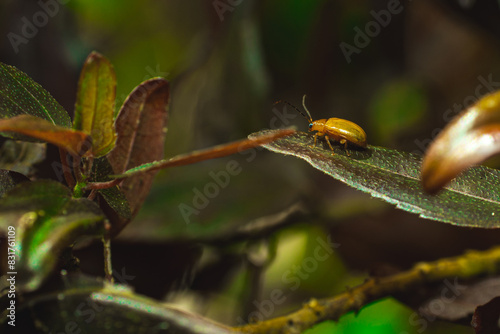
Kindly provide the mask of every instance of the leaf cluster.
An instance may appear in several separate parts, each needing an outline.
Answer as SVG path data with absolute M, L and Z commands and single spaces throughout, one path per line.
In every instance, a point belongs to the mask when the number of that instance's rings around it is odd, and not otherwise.
M 155 174 L 161 169 L 224 156 L 257 146 L 293 132 L 284 130 L 252 140 L 248 139 L 168 159 L 163 158 L 170 94 L 170 83 L 159 77 L 144 81 L 131 92 L 117 113 L 115 113 L 116 77 L 112 64 L 101 54 L 93 51 L 86 59 L 79 78 L 73 121 L 68 113 L 50 94 L 23 72 L 0 62 L 0 134 L 10 139 L 12 155 L 19 156 L 23 141 L 57 145 L 61 157 L 58 180 L 38 179 L 7 168 L 7 164 L 1 166 L 0 173 L 0 237 L 7 241 L 9 257 L 0 262 L 0 272 L 4 275 L 16 274 L 16 296 L 25 296 L 16 300 L 18 317 L 37 318 L 19 325 L 27 331 L 35 330 L 44 331 L 53 330 L 64 331 L 67 321 L 53 316 L 62 314 L 65 308 L 77 309 L 81 302 L 106 306 L 102 312 L 97 312 L 98 321 L 89 328 L 84 320 L 78 325 L 86 331 L 106 328 L 108 322 L 120 322 L 131 328 L 147 327 L 154 332 L 222 333 L 228 331 L 222 325 L 214 324 L 205 319 L 164 306 L 96 278 L 83 277 L 78 270 L 77 259 L 72 256 L 72 247 L 84 238 L 100 238 L 105 240 L 105 268 L 107 280 L 112 281 L 109 240 L 117 235 L 137 214 L 150 190 Z M 1 326 L 9 329 L 9 288 L 0 293 L 2 312 Z M 24 170 L 29 170 L 32 165 L 40 160 L 35 153 L 23 162 Z M 61 281 L 55 289 L 41 287 L 53 281 Z

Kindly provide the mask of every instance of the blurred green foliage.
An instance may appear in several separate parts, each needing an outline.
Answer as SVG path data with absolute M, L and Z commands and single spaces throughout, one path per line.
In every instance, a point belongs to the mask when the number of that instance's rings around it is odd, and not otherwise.
M 370 108 L 370 127 L 373 131 L 373 138 L 383 144 L 385 143 L 389 144 L 395 141 L 396 137 L 409 130 L 424 119 L 425 113 L 427 110 L 427 98 L 422 88 L 417 83 L 406 80 L 396 80 L 383 85 L 375 95 Z

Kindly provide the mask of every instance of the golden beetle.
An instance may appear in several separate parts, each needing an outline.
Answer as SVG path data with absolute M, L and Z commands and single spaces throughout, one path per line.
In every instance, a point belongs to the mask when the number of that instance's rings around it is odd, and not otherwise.
M 334 150 L 330 142 L 330 139 L 338 141 L 342 145 L 344 145 L 347 155 L 351 156 L 347 150 L 347 144 L 349 143 L 362 148 L 367 148 L 367 138 L 365 131 L 358 125 L 350 121 L 344 119 L 336 118 L 322 119 L 313 121 L 311 116 L 305 104 L 306 95 L 304 95 L 302 103 L 307 116 L 297 108 L 288 102 L 281 100 L 274 104 L 282 102 L 288 104 L 300 113 L 309 123 L 309 131 L 317 131 L 314 135 L 314 148 L 317 142 L 317 137 L 324 136 L 333 154 Z

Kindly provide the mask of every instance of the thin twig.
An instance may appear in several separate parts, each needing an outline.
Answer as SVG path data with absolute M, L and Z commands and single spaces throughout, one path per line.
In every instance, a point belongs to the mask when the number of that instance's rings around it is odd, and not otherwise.
M 75 157 L 75 156 L 73 157 L 74 161 L 73 162 L 74 172 L 77 183 L 81 183 L 83 180 L 83 176 L 80 164 L 81 164 L 81 157 Z
M 87 199 L 92 200 L 94 200 L 97 194 L 97 190 L 96 189 L 92 189 L 89 195 L 88 195 Z
M 92 157 L 88 157 L 88 158 L 84 160 L 84 164 L 83 173 L 87 178 L 91 173 L 92 171 L 93 161 L 94 163 L 94 158 Z
M 105 189 L 113 187 L 119 184 L 124 180 L 122 179 L 114 179 L 114 180 L 103 182 L 89 182 L 86 186 L 86 190 L 94 190 Z
M 103 244 L 104 264 L 105 278 L 109 283 L 113 283 L 114 282 L 113 275 L 111 257 L 111 242 L 110 244 L 111 236 L 110 237 L 111 224 L 107 221 L 106 220 L 105 225 L 107 231 L 103 238 Z
M 195 163 L 211 159 L 220 158 L 251 149 L 278 139 L 295 133 L 295 129 L 278 129 L 280 130 L 275 130 L 271 133 L 250 139 L 245 139 L 200 150 L 195 151 L 185 154 L 178 155 L 167 160 L 157 161 L 135 167 L 119 175 L 111 175 L 113 178 L 122 179 L 146 172 L 149 172 L 171 167 L 181 166 Z

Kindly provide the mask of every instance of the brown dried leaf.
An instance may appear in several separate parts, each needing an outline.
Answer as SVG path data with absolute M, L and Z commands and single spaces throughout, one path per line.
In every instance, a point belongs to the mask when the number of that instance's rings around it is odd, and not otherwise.
M 21 115 L 8 119 L 0 120 L 0 131 L 17 133 L 54 144 L 64 149 L 74 156 L 82 156 L 91 146 L 91 138 L 85 133 L 58 126 L 48 121 L 38 117 L 27 115 Z

